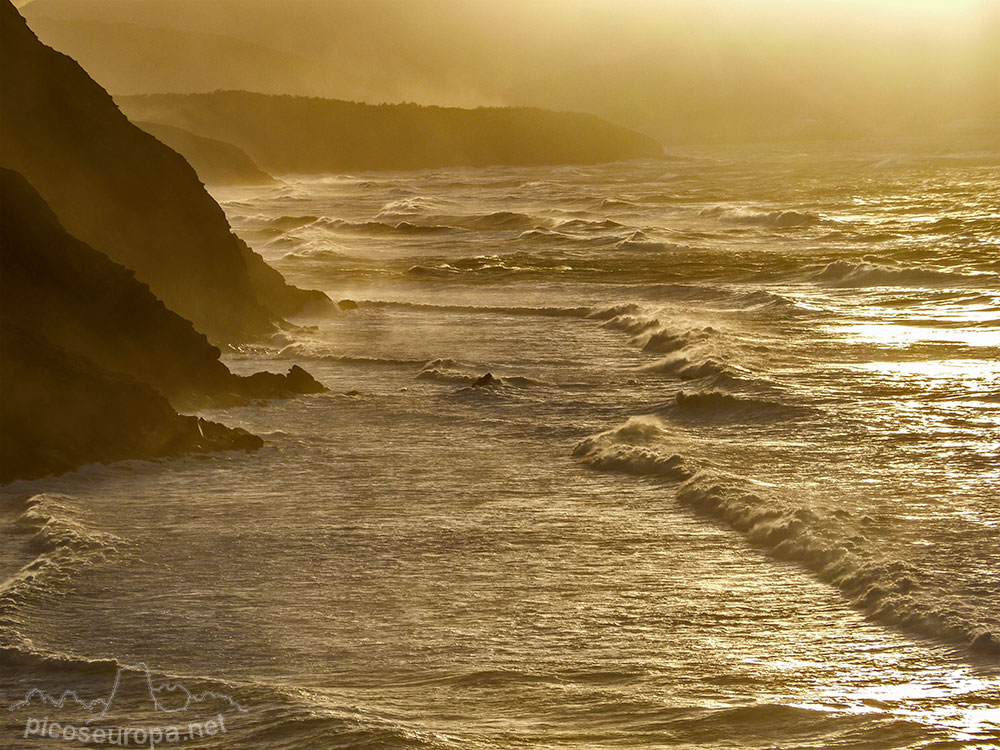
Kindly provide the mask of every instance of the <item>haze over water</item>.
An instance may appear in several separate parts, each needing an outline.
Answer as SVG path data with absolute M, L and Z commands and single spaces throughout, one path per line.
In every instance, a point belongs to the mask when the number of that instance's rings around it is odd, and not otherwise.
M 267 440 L 259 453 L 93 467 L 65 477 L 11 485 L 13 494 L 45 493 L 6 516 L 0 615 L 11 634 L 0 689 L 14 697 L 38 682 L 42 664 L 60 686 L 100 696 L 117 663 L 149 662 L 156 674 L 233 694 L 248 710 L 213 747 L 828 747 L 990 747 L 1000 743 L 999 570 L 1000 304 L 1000 162 L 995 154 L 940 151 L 921 156 L 799 148 L 691 150 L 667 161 L 552 168 L 500 168 L 286 178 L 276 187 L 215 189 L 234 229 L 293 283 L 357 301 L 360 308 L 306 321 L 274 342 L 227 357 L 236 371 L 306 366 L 332 393 L 205 413 Z M 142 717 L 141 694 L 128 708 Z

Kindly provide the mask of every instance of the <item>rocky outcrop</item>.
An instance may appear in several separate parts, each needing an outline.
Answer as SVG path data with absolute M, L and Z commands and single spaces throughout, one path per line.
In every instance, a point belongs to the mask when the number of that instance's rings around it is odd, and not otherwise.
M 166 94 L 119 97 L 118 102 L 132 119 L 166 124 L 238 145 L 271 174 L 500 165 L 546 165 L 602 162 L 663 156 L 662 147 L 651 138 L 588 114 L 527 108 L 487 107 L 472 109 L 420 106 L 413 104 L 375 105 L 328 99 L 258 94 L 241 91 L 219 91 L 202 94 Z
M 328 304 L 325 294 L 295 289 L 231 232 L 224 215 L 184 158 L 127 120 L 110 97 L 75 61 L 40 43 L 10 2 L 0 2 L 0 125 L 0 164 L 22 173 L 40 193 L 70 233 L 130 269 L 168 305 L 217 342 L 234 341 L 272 330 L 278 320 L 314 304 Z
M 324 387 L 296 366 L 287 374 L 259 373 L 246 377 L 233 375 L 219 359 L 220 353 L 191 323 L 167 308 L 133 273 L 67 233 L 48 206 L 20 174 L 0 168 L 0 313 L 2 398 L 0 402 L 0 482 L 63 471 L 81 463 L 176 455 L 184 452 L 257 447 L 261 442 L 252 435 L 177 414 L 174 409 L 197 404 L 226 404 L 324 391 Z
M 0 377 L 5 395 L 0 402 L 0 485 L 16 479 L 29 479 L 70 470 L 82 464 L 180 455 L 185 453 L 256 449 L 263 444 L 261 439 L 241 429 L 232 429 L 197 417 L 179 415 L 162 395 L 146 384 L 103 371 L 83 359 L 57 348 L 44 337 L 0 318 Z
M 0 312 L 5 320 L 28 331 L 36 331 L 63 352 L 85 360 L 102 369 L 146 383 L 178 405 L 194 402 L 230 403 L 251 398 L 273 398 L 320 391 L 324 388 L 298 367 L 289 376 L 265 373 L 247 378 L 233 375 L 219 359 L 220 351 L 188 321 L 166 307 L 133 273 L 69 234 L 30 184 L 18 173 L 0 168 Z

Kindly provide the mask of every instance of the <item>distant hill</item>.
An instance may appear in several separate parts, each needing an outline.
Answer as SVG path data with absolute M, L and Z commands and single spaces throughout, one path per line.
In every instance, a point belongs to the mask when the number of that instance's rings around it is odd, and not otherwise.
M 195 170 L 202 181 L 207 184 L 268 184 L 274 182 L 274 178 L 262 171 L 244 151 L 229 143 L 196 135 L 184 129 L 156 123 L 137 122 L 135 124 L 183 156 Z
M 373 102 L 406 101 L 453 106 L 514 105 L 587 112 L 652 135 L 665 144 L 947 135 L 952 122 L 1000 119 L 1000 3 L 993 0 L 774 1 L 712 0 L 536 1 L 400 0 L 34 0 L 23 9 L 32 24 L 54 18 L 77 22 L 127 23 L 172 30 L 192 40 L 150 51 L 147 57 L 165 65 L 152 71 L 143 63 L 140 43 L 146 31 L 122 32 L 122 37 L 79 32 L 72 42 L 86 64 L 101 62 L 113 94 L 184 92 L 239 89 Z M 194 37 L 211 33 L 311 61 L 306 67 L 276 60 L 268 72 L 223 53 L 224 66 L 211 54 L 181 54 L 180 49 L 205 49 Z M 164 71 L 175 69 L 186 88 L 170 84 Z
M 662 156 L 662 147 L 651 138 L 587 114 L 527 108 L 487 108 L 467 109 L 401 104 L 374 105 L 329 99 L 259 94 L 242 91 L 220 91 L 203 94 L 169 94 L 120 97 L 117 102 L 133 120 L 165 124 L 238 145 L 260 165 L 273 174 L 332 172 L 350 170 L 399 170 L 458 166 L 583 164 Z
M 129 268 L 169 306 L 217 342 L 240 340 L 273 330 L 276 322 L 312 303 L 329 303 L 324 294 L 295 289 L 231 232 L 224 214 L 181 156 L 129 122 L 106 93 L 73 60 L 40 43 L 10 2 L 0 3 L 0 164 L 22 173 L 40 193 L 70 233 Z

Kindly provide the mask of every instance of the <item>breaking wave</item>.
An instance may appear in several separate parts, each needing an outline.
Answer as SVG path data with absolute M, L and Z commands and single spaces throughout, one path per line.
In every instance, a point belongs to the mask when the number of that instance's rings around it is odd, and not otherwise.
M 716 359 L 710 357 L 700 358 L 693 358 L 675 354 L 643 368 L 647 371 L 670 375 L 683 380 L 692 380 L 727 374 L 733 374 L 733 369 Z
M 726 206 L 716 206 L 701 210 L 700 215 L 709 218 L 715 218 L 724 223 L 754 225 L 777 228 L 785 228 L 806 226 L 816 224 L 821 221 L 820 217 L 812 213 L 789 210 L 764 210 L 746 207 Z
M 995 284 L 998 278 L 991 274 L 969 274 L 952 271 L 896 267 L 863 262 L 855 263 L 844 261 L 834 261 L 821 270 L 817 277 L 819 281 L 836 286 L 851 287 L 880 286 L 908 286 L 943 285 L 966 286 L 980 282 Z
M 797 562 L 820 580 L 837 588 L 853 605 L 879 622 L 966 647 L 977 653 L 1000 658 L 1000 618 L 978 610 L 962 598 L 942 589 L 930 574 L 907 562 L 882 555 L 877 537 L 869 530 L 870 518 L 843 510 L 810 509 L 783 499 L 760 494 L 760 488 L 749 481 L 670 450 L 674 440 L 661 421 L 653 416 L 631 417 L 625 424 L 579 441 L 573 453 L 592 469 L 658 477 L 675 485 L 677 502 L 700 514 L 724 522 L 751 543 L 779 559 Z M 716 405 L 730 401 L 715 397 Z M 708 404 L 708 398 L 689 403 Z
M 123 552 L 127 547 L 126 542 L 112 534 L 96 529 L 73 511 L 65 497 L 51 494 L 39 494 L 25 500 L 23 510 L 9 530 L 14 534 L 27 537 L 28 547 L 36 556 L 0 585 L 0 632 L 7 631 L 0 644 L 6 649 L 11 647 L 11 638 L 16 638 L 20 607 L 31 599 L 57 597 L 70 583 L 75 574 L 86 568 Z

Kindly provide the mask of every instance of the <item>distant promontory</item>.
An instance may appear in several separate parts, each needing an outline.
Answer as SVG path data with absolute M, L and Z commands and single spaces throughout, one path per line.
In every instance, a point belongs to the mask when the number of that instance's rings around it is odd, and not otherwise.
M 118 97 L 117 103 L 132 120 L 167 125 L 235 145 L 271 174 L 331 172 L 361 170 L 400 170 L 449 167 L 478 167 L 496 165 L 527 166 L 597 163 L 662 156 L 662 147 L 652 138 L 588 114 L 517 107 L 486 107 L 466 109 L 408 104 L 369 104 L 329 99 L 253 93 L 244 91 L 220 91 L 196 94 L 164 94 Z

